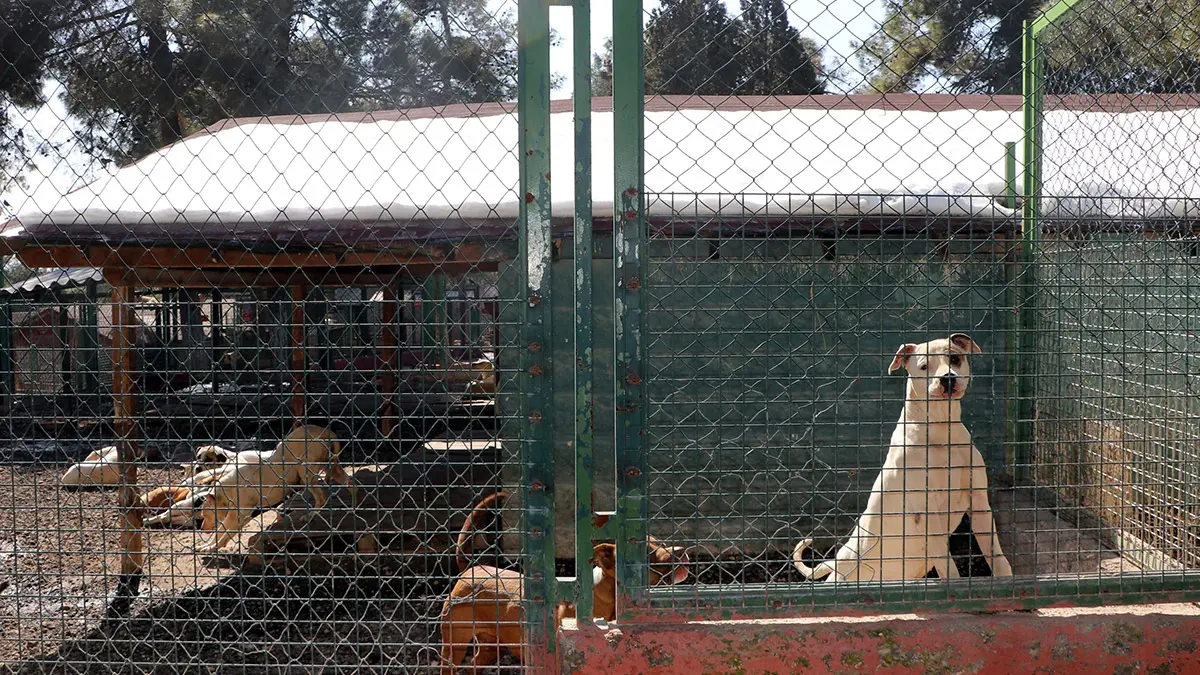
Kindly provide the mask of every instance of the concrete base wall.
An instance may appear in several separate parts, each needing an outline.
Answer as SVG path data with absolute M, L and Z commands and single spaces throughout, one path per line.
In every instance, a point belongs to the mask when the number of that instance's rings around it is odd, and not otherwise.
M 640 673 L 679 673 L 690 675 L 773 673 L 999 673 L 1200 673 L 1200 607 L 1193 604 L 1150 605 L 987 614 L 901 615 L 627 624 L 606 629 L 567 622 L 560 632 L 559 663 L 563 673 L 616 675 Z

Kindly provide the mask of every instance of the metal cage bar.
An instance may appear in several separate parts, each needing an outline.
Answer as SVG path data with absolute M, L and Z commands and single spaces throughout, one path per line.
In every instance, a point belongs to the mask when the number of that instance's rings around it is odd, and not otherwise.
M 519 282 L 524 290 L 523 317 L 520 343 L 522 368 L 520 402 L 525 428 L 522 447 L 523 481 L 527 491 L 525 506 L 526 548 L 531 564 L 524 580 L 530 642 L 536 652 L 553 646 L 553 609 L 555 605 L 555 533 L 553 441 L 554 418 L 550 346 L 553 338 L 551 304 L 551 265 L 552 259 L 550 165 L 550 44 L 549 3 L 545 0 L 521 0 L 518 5 L 519 47 L 519 103 L 518 107 L 521 211 L 520 247 L 523 272 Z
M 647 422 L 645 313 L 645 274 L 648 254 L 645 213 L 644 53 L 642 0 L 615 0 L 613 4 L 613 97 L 614 119 L 614 220 L 615 346 L 614 389 L 617 483 L 617 558 L 618 614 L 643 602 L 647 575 L 645 550 L 647 506 L 646 426 Z
M 573 28 L 573 109 L 575 141 L 575 206 L 573 239 L 574 363 L 575 532 L 575 599 L 579 621 L 586 622 L 593 615 L 593 578 L 587 562 L 592 557 L 595 505 L 593 356 L 594 352 L 593 287 L 592 131 L 591 0 L 575 0 L 572 4 Z

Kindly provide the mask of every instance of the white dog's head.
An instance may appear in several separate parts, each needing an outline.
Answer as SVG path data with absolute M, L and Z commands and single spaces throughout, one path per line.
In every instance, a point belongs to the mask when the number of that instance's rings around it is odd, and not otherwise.
M 983 353 L 978 345 L 966 334 L 956 333 L 947 338 L 939 339 L 920 344 L 904 344 L 898 350 L 890 366 L 889 373 L 903 367 L 908 371 L 908 397 L 933 401 L 944 401 L 962 399 L 970 380 L 969 355 Z

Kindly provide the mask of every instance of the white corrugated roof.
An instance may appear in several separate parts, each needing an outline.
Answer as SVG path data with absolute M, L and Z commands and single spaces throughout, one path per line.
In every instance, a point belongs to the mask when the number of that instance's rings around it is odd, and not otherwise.
M 62 229 L 101 233 L 158 230 L 184 239 L 210 229 L 291 232 L 338 223 L 403 223 L 411 221 L 512 220 L 519 214 L 516 113 L 487 115 L 355 122 L 339 119 L 289 124 L 244 121 L 190 137 L 61 198 L 51 209 L 21 213 L 5 234 Z M 1010 214 L 995 199 L 1004 192 L 1004 143 L 1022 141 L 1021 112 L 1009 110 L 802 109 L 763 110 L 657 110 L 646 113 L 646 185 L 651 216 L 889 214 L 1002 217 Z M 1054 110 L 1045 115 L 1045 195 L 1064 199 L 1046 204 L 1044 213 L 1064 206 L 1077 215 L 1113 215 L 1118 206 L 1145 216 L 1191 215 L 1200 192 L 1200 109 L 1119 113 Z M 570 113 L 557 113 L 551 119 L 553 213 L 568 218 L 573 212 L 573 121 Z M 611 215 L 613 207 L 613 113 L 593 113 L 593 197 L 596 216 Z M 1147 202 L 1099 202 L 1098 197 L 1146 198 Z

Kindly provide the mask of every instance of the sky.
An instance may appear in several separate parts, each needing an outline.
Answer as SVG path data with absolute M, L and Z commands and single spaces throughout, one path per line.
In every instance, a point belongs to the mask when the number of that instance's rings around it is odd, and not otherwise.
M 13 120 L 22 126 L 28 137 L 62 143 L 62 151 L 38 158 L 34 169 L 25 173 L 25 186 L 5 186 L 0 181 L 0 200 L 6 203 L 0 211 L 0 223 L 9 215 L 31 207 L 49 207 L 59 196 L 96 178 L 104 169 L 94 166 L 84 154 L 71 148 L 72 131 L 60 95 L 60 86 L 55 81 L 46 84 L 47 103 L 34 111 L 13 110 Z M 804 36 L 812 38 L 825 47 L 825 58 L 834 58 L 847 64 L 843 74 L 848 89 L 854 89 L 862 80 L 853 70 L 855 62 L 851 43 L 864 41 L 875 29 L 885 9 L 882 0 L 791 0 L 790 21 Z M 551 48 L 551 64 L 555 73 L 561 75 L 561 84 L 553 93 L 553 98 L 568 98 L 572 92 L 571 63 L 573 46 L 571 9 L 567 7 L 551 7 L 551 25 L 561 38 L 559 44 Z M 592 0 L 592 53 L 601 53 L 605 40 L 611 35 L 612 17 L 612 0 Z M 516 10 L 516 0 L 491 0 L 492 11 Z M 733 16 L 740 12 L 737 0 L 723 0 Z M 658 6 L 657 0 L 644 0 L 646 14 Z

